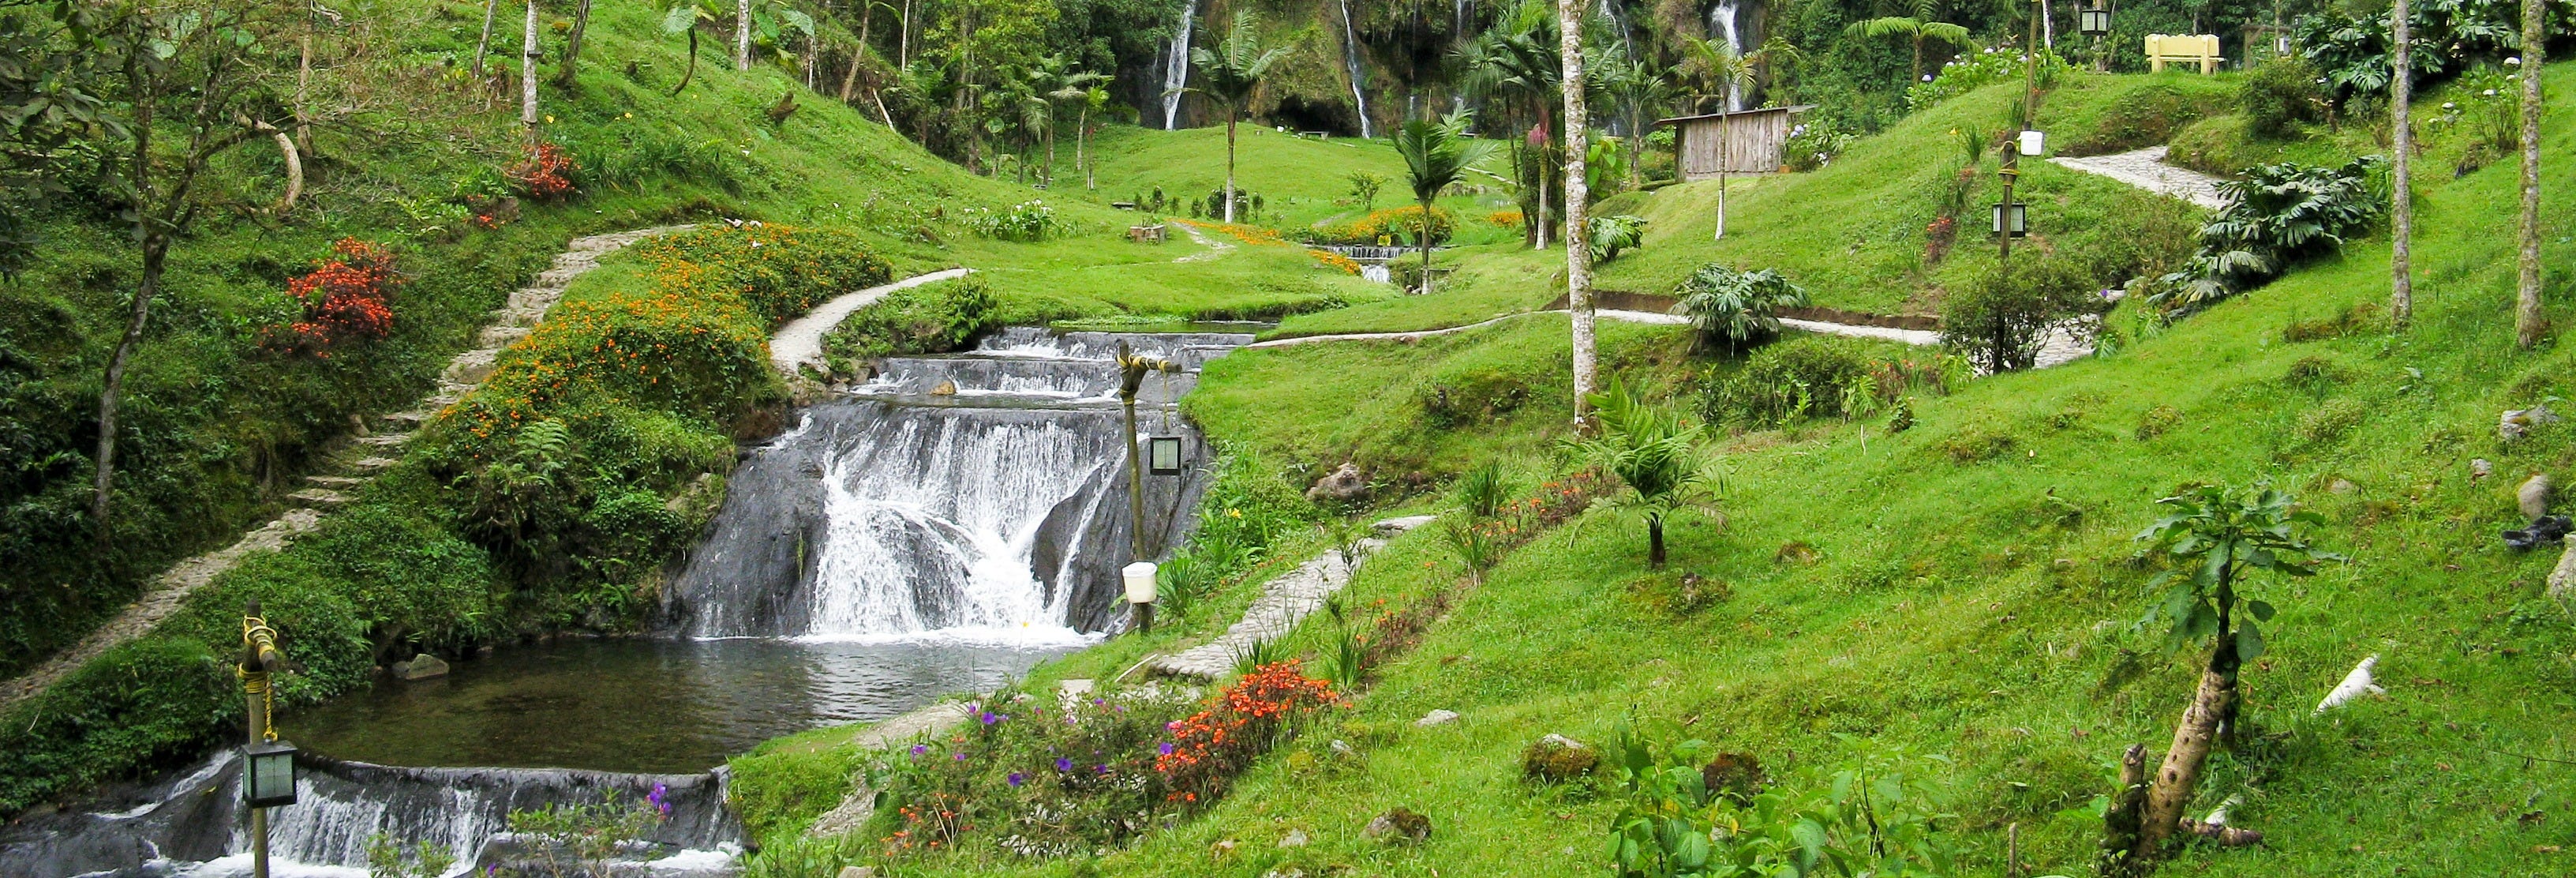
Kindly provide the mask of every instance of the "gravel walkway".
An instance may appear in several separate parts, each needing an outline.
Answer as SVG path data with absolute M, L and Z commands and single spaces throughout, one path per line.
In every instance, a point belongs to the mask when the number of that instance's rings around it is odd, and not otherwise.
M 2104 176 L 2161 194 L 2182 199 L 2212 210 L 2224 208 L 2225 201 L 2216 186 L 2220 178 L 2166 164 L 2167 146 L 2159 145 L 2129 152 L 2089 157 L 2054 157 L 2048 161 L 2068 168 Z
M 805 316 L 789 322 L 775 332 L 770 343 L 770 355 L 774 368 L 792 378 L 802 365 L 827 366 L 822 348 L 824 337 L 851 314 L 894 292 L 930 283 L 963 277 L 973 270 L 965 268 L 955 268 L 921 275 L 837 297 L 815 308 Z
M 1151 668 L 1162 673 L 1213 680 L 1233 671 L 1239 655 L 1249 651 L 1255 644 L 1283 637 L 1349 581 L 1353 567 L 1344 563 L 1338 550 L 1328 549 L 1298 568 L 1271 580 L 1240 621 L 1206 644 L 1153 660 Z M 1376 530 L 1384 537 L 1361 540 L 1358 556 L 1359 561 L 1385 544 L 1386 539 L 1435 520 L 1426 515 L 1390 519 L 1376 523 Z
M 286 495 L 297 507 L 251 531 L 225 548 L 181 560 L 146 585 L 138 599 L 81 641 L 15 679 L 0 682 L 0 711 L 36 694 L 109 649 L 143 635 L 180 608 L 186 597 L 259 551 L 281 551 L 318 526 L 325 510 L 344 504 L 377 472 L 392 465 L 413 432 L 445 407 L 459 401 L 495 370 L 500 352 L 531 332 L 574 279 L 596 268 L 601 257 L 649 237 L 690 228 L 684 225 L 633 230 L 572 240 L 534 284 L 511 294 L 506 304 L 479 333 L 477 347 L 456 355 L 438 382 L 436 391 L 410 409 L 374 418 L 374 432 L 362 427 L 350 448 L 305 481 L 310 486 Z

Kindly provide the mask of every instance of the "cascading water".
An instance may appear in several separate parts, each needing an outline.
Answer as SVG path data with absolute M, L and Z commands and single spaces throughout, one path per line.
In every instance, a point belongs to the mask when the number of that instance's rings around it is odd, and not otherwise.
M 1167 51 L 1164 82 L 1163 103 L 1166 130 L 1175 130 L 1183 91 L 1186 86 L 1190 63 L 1190 50 L 1197 0 L 1187 0 L 1177 30 Z
M 1740 57 L 1745 52 L 1739 28 L 1738 16 L 1740 0 L 1719 0 L 1710 13 L 1711 29 L 1714 35 L 1722 35 L 1724 42 L 1731 54 Z M 1729 82 L 1725 106 L 1728 112 L 1743 110 L 1741 83 Z
M 1339 4 L 1345 31 L 1344 60 L 1359 119 L 1360 134 L 1364 138 L 1370 138 L 1374 136 L 1365 96 L 1363 67 L 1360 56 L 1360 48 L 1350 14 L 1348 0 L 1340 0 Z
M 1203 363 L 1251 340 L 1245 332 L 1149 334 L 1008 329 L 957 355 L 884 359 L 874 380 L 808 408 L 796 428 L 750 453 L 729 477 L 725 505 L 664 595 L 668 639 L 583 639 L 458 661 L 450 677 L 381 686 L 278 716 L 281 729 L 307 746 L 297 805 L 273 811 L 272 849 L 280 876 L 362 878 L 370 836 L 434 844 L 458 856 L 453 875 L 530 860 L 531 848 L 502 834 L 511 812 L 565 803 L 638 802 L 659 786 L 672 808 L 628 859 L 652 861 L 629 871 L 664 878 L 731 875 L 744 830 L 724 808 L 723 758 L 781 733 L 902 713 L 946 693 L 984 690 L 1120 625 L 1118 569 L 1132 559 L 1123 427 L 1112 355 L 1122 342 L 1184 370 L 1147 378 L 1137 399 L 1140 431 L 1182 435 L 1187 462 L 1208 459 L 1203 442 L 1173 411 Z M 230 878 L 248 872 L 236 759 L 229 751 L 155 784 L 109 794 L 91 808 L 30 817 L 0 830 L 0 875 Z M 1176 537 L 1203 487 L 1201 470 L 1185 465 L 1183 475 L 1148 475 L 1144 541 L 1153 554 Z M 413 768 L 392 765 L 580 766 L 569 768 Z

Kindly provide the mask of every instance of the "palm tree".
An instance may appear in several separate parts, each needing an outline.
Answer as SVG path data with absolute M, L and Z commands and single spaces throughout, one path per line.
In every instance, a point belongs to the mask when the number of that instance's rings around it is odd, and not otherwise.
M 1729 110 L 1729 95 L 1752 80 L 1754 65 L 1746 56 L 1740 55 L 1725 43 L 1684 35 L 1683 39 L 1689 66 L 1699 82 L 1699 96 L 1702 101 L 1713 98 L 1719 102 L 1720 130 L 1718 137 L 1718 210 L 1713 240 L 1722 240 L 1725 233 L 1727 210 L 1728 166 L 1731 160 L 1728 153 L 1729 137 L 1725 130 L 1725 118 Z
M 1436 122 L 1428 120 L 1409 120 L 1400 127 L 1394 140 L 1394 146 L 1406 164 L 1408 181 L 1420 210 L 1420 232 L 1417 236 L 1426 293 L 1429 285 L 1430 220 L 1433 203 L 1443 189 L 1456 182 L 1468 168 L 1479 163 L 1491 154 L 1496 143 L 1470 137 L 1464 133 L 1472 121 L 1472 114 L 1460 113 Z
M 1649 533 L 1649 567 L 1661 568 L 1667 557 L 1662 527 L 1666 518 L 1685 508 L 1707 508 L 1718 478 L 1701 455 L 1705 428 L 1645 404 L 1614 378 L 1605 390 L 1589 398 L 1602 429 L 1597 437 L 1566 440 L 1564 447 L 1576 456 L 1617 476 L 1634 494 L 1609 501 L 1609 508 L 1633 510 L 1645 519 Z
M 1588 113 L 1585 98 L 1590 79 L 1584 71 L 1582 15 L 1588 4 L 1585 0 L 1557 0 L 1562 68 L 1560 78 L 1565 121 L 1566 251 L 1572 378 L 1575 424 L 1580 431 L 1589 424 L 1587 407 L 1598 372 L 1593 306 L 1591 295 L 1591 236 L 1587 227 L 1588 187 L 1586 163 Z
M 2541 0 L 2522 0 L 2521 116 L 2520 143 L 2522 152 L 2517 315 L 2517 341 L 2522 348 L 2529 349 L 2537 344 L 2543 329 L 2541 316 L 2540 207 L 2540 118 L 2542 110 L 2543 66 L 2547 38 Z
M 1510 10 L 1469 49 L 1464 60 L 1468 69 L 1467 85 L 1478 97 L 1527 105 L 1533 120 L 1527 142 L 1543 153 L 1553 142 L 1551 124 L 1560 94 L 1562 70 L 1559 22 L 1546 2 L 1524 2 Z M 1524 179 L 1521 184 L 1536 191 L 1536 213 L 1527 219 L 1535 250 L 1548 248 L 1551 167 L 1543 158 L 1535 163 L 1514 161 L 1515 169 L 1523 173 L 1534 166 L 1536 179 Z
M 1226 37 L 1213 49 L 1195 48 L 1191 50 L 1191 63 L 1203 73 L 1196 89 L 1226 108 L 1227 170 L 1225 189 L 1224 222 L 1234 223 L 1237 197 L 1236 174 L 1237 123 L 1254 90 L 1273 64 L 1287 53 L 1286 46 L 1262 50 L 1253 29 L 1253 20 L 1249 10 L 1238 10 Z
M 1088 70 L 1068 69 L 1061 55 L 1043 59 L 1050 87 L 1043 92 L 1052 113 L 1067 103 L 1079 106 L 1080 114 L 1077 129 L 1077 171 L 1085 167 L 1082 143 L 1090 109 L 1089 96 L 1111 78 L 1106 74 Z M 1055 124 L 1051 120 L 1048 129 L 1047 154 L 1045 178 L 1049 187 L 1053 186 L 1052 167 L 1055 156 Z
M 1105 112 L 1112 95 L 1107 87 L 1111 78 L 1108 74 L 1095 74 L 1100 78 L 1086 89 L 1082 98 L 1077 130 L 1077 164 L 1081 167 L 1087 190 L 1097 190 L 1094 163 L 1087 159 L 1086 148 L 1089 114 Z
M 1592 67 L 1601 89 L 1615 104 L 1619 120 L 1625 129 L 1629 177 L 1632 188 L 1641 183 L 1642 154 L 1649 114 L 1674 98 L 1674 88 L 1655 65 L 1614 47 L 1603 63 Z
M 1923 47 L 1927 38 L 1963 48 L 1972 44 L 1972 37 L 1968 29 L 1961 25 L 1928 20 L 1931 3 L 1918 3 L 1917 16 L 1890 16 L 1855 22 L 1846 28 L 1845 35 L 1858 39 L 1880 39 L 1891 36 L 1901 36 L 1910 39 L 1912 47 L 1912 59 L 1909 65 L 1909 84 L 1923 77 Z

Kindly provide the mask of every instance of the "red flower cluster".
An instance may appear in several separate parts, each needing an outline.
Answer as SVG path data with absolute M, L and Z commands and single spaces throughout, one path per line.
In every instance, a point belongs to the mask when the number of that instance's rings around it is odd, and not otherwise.
M 1233 777 L 1249 767 L 1255 758 L 1292 732 L 1295 722 L 1310 713 L 1342 703 L 1328 681 L 1304 677 L 1297 659 L 1263 665 L 1222 692 L 1213 706 L 1169 725 L 1174 740 L 1163 748 L 1154 765 L 1165 777 L 1171 800 L 1194 804 L 1211 803 Z
M 580 170 L 577 163 L 557 145 L 550 143 L 539 143 L 533 157 L 512 166 L 508 171 L 508 176 L 526 196 L 542 202 L 556 202 L 569 197 L 577 190 L 570 176 Z
M 286 292 L 302 306 L 303 317 L 272 333 L 270 346 L 293 351 L 313 353 L 328 358 L 327 348 L 350 339 L 381 338 L 389 333 L 393 316 L 385 296 L 405 280 L 395 271 L 393 254 L 384 247 L 346 237 L 332 247 L 336 258 L 322 262 L 314 271 L 290 281 Z
M 933 792 L 919 801 L 903 805 L 897 812 L 899 830 L 881 840 L 890 854 L 910 850 L 935 850 L 949 845 L 960 835 L 975 828 L 969 823 L 967 800 L 962 796 L 947 792 Z
M 1926 228 L 1926 262 L 1938 262 L 1945 256 L 1955 239 L 1957 224 L 1955 217 L 1945 215 L 1936 218 Z

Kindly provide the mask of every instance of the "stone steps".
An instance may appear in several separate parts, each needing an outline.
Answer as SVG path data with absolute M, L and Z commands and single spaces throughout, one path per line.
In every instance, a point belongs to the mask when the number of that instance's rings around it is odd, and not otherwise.
M 364 478 L 334 475 L 307 475 L 304 480 L 310 485 L 321 488 L 345 490 L 356 488 L 368 482 Z
M 348 495 L 339 491 L 326 488 L 310 488 L 288 494 L 287 498 L 305 507 L 331 507 L 345 504 L 351 499 Z

